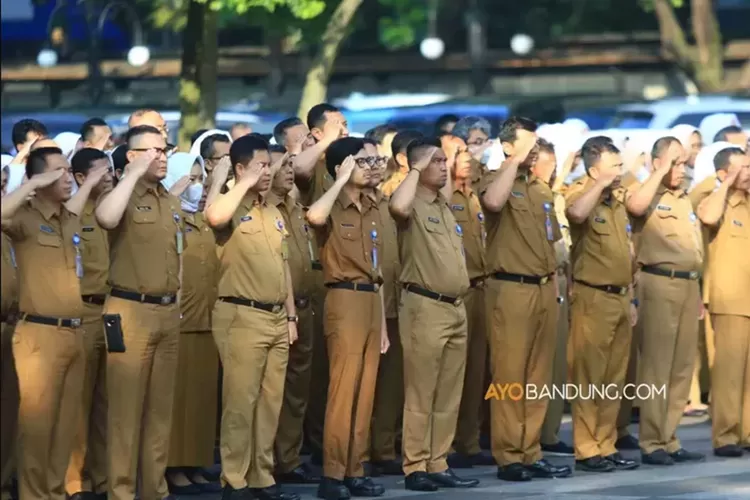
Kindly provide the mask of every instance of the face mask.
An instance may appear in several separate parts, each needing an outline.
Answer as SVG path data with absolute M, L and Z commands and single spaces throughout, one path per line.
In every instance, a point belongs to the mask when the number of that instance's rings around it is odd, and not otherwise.
M 193 213 L 198 211 L 198 207 L 203 193 L 203 185 L 200 183 L 194 183 L 189 186 L 181 196 L 182 208 L 187 212 Z

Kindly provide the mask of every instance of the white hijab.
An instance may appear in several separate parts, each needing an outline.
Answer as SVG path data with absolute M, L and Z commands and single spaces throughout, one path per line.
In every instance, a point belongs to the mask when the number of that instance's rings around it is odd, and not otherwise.
M 79 140 L 81 139 L 80 135 L 72 132 L 63 132 L 55 136 L 54 141 L 60 148 L 66 157 L 70 158 L 72 154 L 75 150 Z
M 691 191 L 693 189 L 707 178 L 713 175 L 716 175 L 716 170 L 714 164 L 714 158 L 719 152 L 725 149 L 731 148 L 736 146 L 727 142 L 720 141 L 709 145 L 703 148 L 698 154 L 695 161 L 694 174 L 690 189 Z
M 204 161 L 199 155 L 190 153 L 176 152 L 168 158 L 167 167 L 167 176 L 161 181 L 163 185 L 167 190 L 171 189 L 178 180 L 185 176 L 189 176 L 194 164 L 197 162 L 201 165 L 202 179 L 205 180 L 206 176 Z M 190 213 L 194 213 L 198 211 L 198 201 L 188 199 L 186 190 L 180 197 L 182 209 L 186 212 Z
M 20 187 L 26 174 L 25 165 L 21 164 L 9 164 L 8 166 L 9 170 L 8 175 L 8 179 L 6 189 L 6 193 L 10 193 Z
M 717 133 L 726 127 L 731 126 L 740 126 L 740 122 L 736 114 L 732 113 L 716 113 L 704 117 L 699 126 L 701 135 L 705 144 L 709 144 L 713 142 Z
M 200 155 L 200 152 L 202 143 L 207 137 L 218 134 L 225 135 L 231 143 L 232 141 L 231 135 L 226 131 L 217 129 L 213 129 L 207 131 L 202 134 L 195 140 L 191 146 L 190 150 L 190 154 Z
M 699 129 L 691 125 L 684 124 L 680 124 L 675 126 L 671 129 L 671 134 L 679 140 L 685 149 L 689 150 L 691 146 L 690 147 L 691 138 L 694 133 L 700 133 Z

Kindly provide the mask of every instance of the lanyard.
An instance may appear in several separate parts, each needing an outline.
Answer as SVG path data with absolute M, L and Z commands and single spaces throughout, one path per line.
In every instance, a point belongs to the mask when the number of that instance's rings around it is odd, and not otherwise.
M 175 222 L 176 226 L 176 240 L 177 254 L 180 255 L 183 253 L 183 233 L 179 223 L 180 223 L 180 217 L 175 211 L 173 214 L 173 218 Z
M 75 233 L 72 238 L 73 243 L 75 251 L 75 259 L 76 275 L 79 279 L 83 277 L 84 272 L 82 262 L 82 258 L 81 254 L 80 245 L 81 239 L 78 233 Z
M 307 224 L 303 225 L 307 240 L 307 244 L 310 261 L 311 263 L 315 261 L 315 257 L 313 249 L 312 240 L 312 238 L 309 232 L 309 228 Z
M 545 220 L 546 236 L 549 241 L 554 241 L 554 235 L 552 223 L 550 214 L 552 207 L 550 203 L 544 203 L 543 207 L 545 214 Z
M 378 234 L 376 230 L 374 229 L 370 232 L 372 243 L 371 259 L 372 259 L 373 270 L 376 271 L 379 269 L 378 260 L 378 252 L 376 243 Z

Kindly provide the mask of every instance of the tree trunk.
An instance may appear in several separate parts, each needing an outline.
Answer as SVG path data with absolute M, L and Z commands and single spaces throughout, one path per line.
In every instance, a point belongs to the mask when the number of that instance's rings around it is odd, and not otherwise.
M 267 81 L 267 94 L 271 97 L 275 98 L 280 97 L 283 90 L 284 83 L 283 38 L 282 34 L 278 31 L 267 28 L 265 34 L 266 45 L 269 49 L 269 73 Z
M 203 40 L 203 49 L 201 65 L 202 109 L 202 121 L 201 128 L 206 128 L 211 129 L 215 128 L 215 119 L 218 107 L 218 13 L 210 9 L 206 9 L 203 21 L 203 28 L 202 32 Z
M 181 115 L 179 127 L 178 146 L 181 151 L 190 151 L 190 137 L 202 126 L 202 104 L 204 97 L 202 93 L 202 67 L 201 69 L 203 46 L 203 22 L 207 8 L 204 4 L 199 3 L 195 0 L 191 0 L 188 5 L 187 23 L 183 33 L 179 99 L 179 103 Z
M 327 85 L 341 44 L 347 33 L 347 29 L 363 0 L 342 0 L 334 12 L 323 34 L 320 47 L 307 73 L 306 81 L 298 111 L 298 116 L 304 121 L 309 110 L 317 104 L 325 101 L 327 93 Z

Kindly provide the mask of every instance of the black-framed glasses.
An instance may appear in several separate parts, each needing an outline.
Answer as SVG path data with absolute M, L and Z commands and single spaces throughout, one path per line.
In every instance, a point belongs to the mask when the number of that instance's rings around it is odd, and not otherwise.
M 171 149 L 166 147 L 162 148 L 153 147 L 151 148 L 129 148 L 130 151 L 141 152 L 155 151 L 157 153 L 161 155 L 167 155 L 167 153 L 171 151 Z
M 379 157 L 371 156 L 372 157 L 360 158 L 355 159 L 356 164 L 360 168 L 371 168 L 377 166 L 382 166 L 387 162 L 387 158 L 383 157 Z

